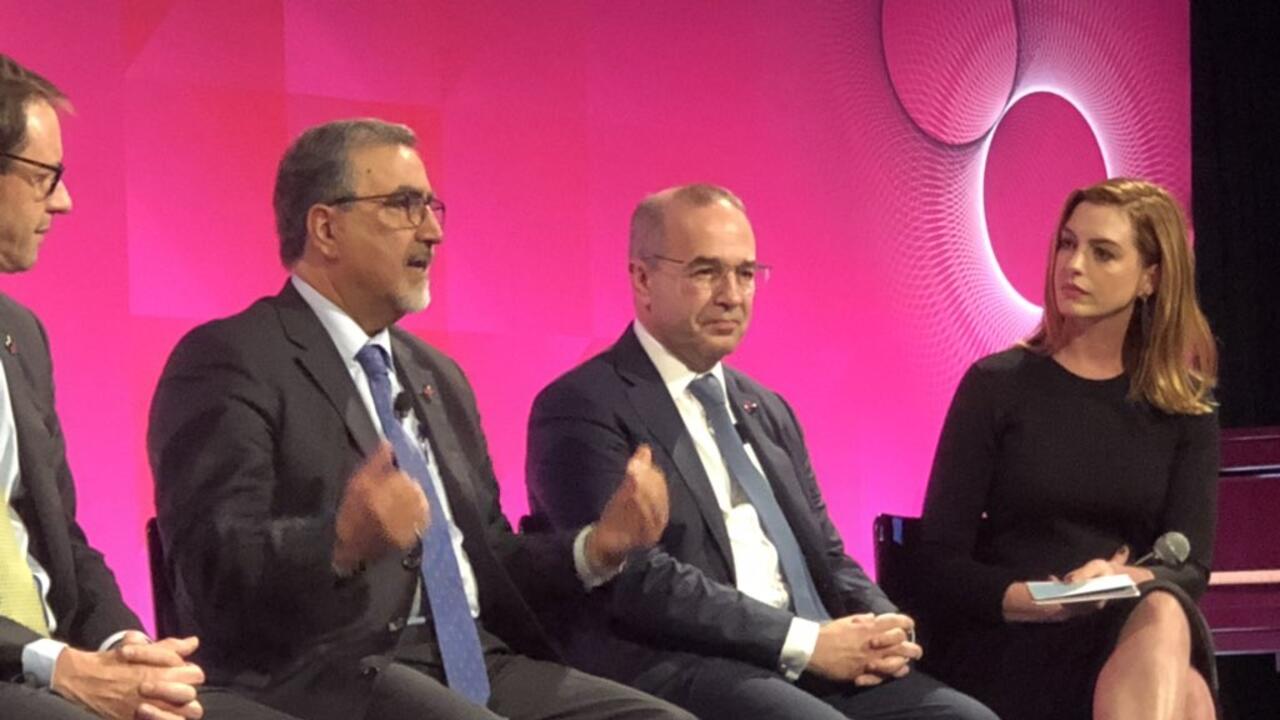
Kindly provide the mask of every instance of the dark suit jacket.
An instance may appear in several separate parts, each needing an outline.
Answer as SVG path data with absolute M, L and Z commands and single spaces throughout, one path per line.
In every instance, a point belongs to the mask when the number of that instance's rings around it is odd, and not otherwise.
M 49 601 L 59 623 L 54 638 L 81 648 L 95 649 L 112 634 L 127 629 L 142 629 L 139 620 L 124 604 L 114 577 L 98 552 L 91 548 L 75 518 L 75 486 L 66 460 L 64 440 L 55 407 L 51 362 L 45 330 L 30 310 L 0 293 L 0 341 L 10 338 L 0 350 L 0 361 L 4 365 L 18 438 L 20 479 L 25 495 L 15 504 L 30 537 L 30 551 L 50 575 Z M 39 638 L 32 630 L 0 616 L 0 680 L 22 679 L 21 648 Z
M 736 589 L 731 550 L 722 515 L 692 440 L 660 376 L 630 328 L 614 346 L 550 384 L 535 400 L 529 426 L 527 475 L 533 523 L 569 531 L 594 520 L 614 490 L 630 453 L 641 443 L 649 443 L 669 482 L 671 520 L 657 548 L 631 558 L 620 577 L 591 595 L 587 620 L 562 624 L 571 633 L 566 652 L 588 670 L 630 682 L 649 688 L 680 668 L 680 653 L 721 656 L 775 669 L 793 614 L 747 597 Z M 823 603 L 833 617 L 859 612 L 889 612 L 895 607 L 847 554 L 827 514 L 795 416 L 783 399 L 738 372 L 725 367 L 727 391 L 741 434 L 753 447 L 801 547 Z
M 378 435 L 337 350 L 317 317 L 290 283 L 279 295 L 258 301 L 240 314 L 198 327 L 180 341 L 163 372 L 151 409 L 147 447 L 155 477 L 158 520 L 181 618 L 203 637 L 200 658 L 215 683 L 225 683 L 300 717 L 348 719 L 361 713 L 378 663 L 395 650 L 419 577 L 420 550 L 386 556 L 352 578 L 338 580 L 331 569 L 335 514 L 349 476 L 378 443 Z M 454 517 L 466 537 L 464 546 L 478 579 L 482 626 L 519 652 L 544 659 L 555 655 L 517 587 L 536 599 L 583 592 L 574 575 L 570 540 L 565 534 L 527 538 L 513 534 L 499 507 L 498 490 L 471 388 L 455 362 L 399 328 L 391 328 L 393 357 L 402 385 L 413 394 L 415 413 L 430 437 Z M 433 647 L 411 649 L 432 654 Z

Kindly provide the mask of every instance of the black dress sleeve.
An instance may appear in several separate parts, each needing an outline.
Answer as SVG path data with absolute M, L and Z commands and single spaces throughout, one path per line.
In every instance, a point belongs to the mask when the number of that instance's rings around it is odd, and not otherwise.
M 1176 452 L 1166 504 L 1163 514 L 1161 532 L 1176 531 L 1184 533 L 1190 542 L 1190 557 L 1179 569 L 1159 566 L 1152 568 L 1156 578 L 1172 582 L 1183 588 L 1193 598 L 1197 599 L 1206 591 L 1211 564 L 1217 514 L 1217 492 L 1220 462 L 1217 413 L 1183 417 L 1182 431 Z
M 1002 603 L 1007 586 L 1022 579 L 1013 569 L 979 563 L 973 556 L 980 524 L 995 470 L 999 438 L 997 404 L 990 380 L 979 366 L 975 365 L 962 378 L 946 417 L 937 449 L 924 503 L 922 530 L 922 564 L 929 577 L 933 606 L 944 612 L 958 611 L 970 617 L 993 623 L 1003 622 Z

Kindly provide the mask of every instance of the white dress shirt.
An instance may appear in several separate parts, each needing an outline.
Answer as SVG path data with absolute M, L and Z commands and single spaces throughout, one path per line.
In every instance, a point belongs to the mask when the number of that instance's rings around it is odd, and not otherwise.
M 395 360 L 391 348 L 389 331 L 385 329 L 371 337 L 343 310 L 296 275 L 292 279 L 293 284 L 316 315 L 334 343 L 353 382 L 368 412 L 372 424 L 382 439 L 386 439 L 379 419 L 366 375 L 356 356 L 366 344 L 375 344 L 382 348 L 390 360 L 389 369 L 392 397 L 396 397 L 403 389 L 395 371 Z M 449 533 L 472 618 L 478 618 L 480 613 L 478 587 L 472 566 L 463 548 L 464 535 L 454 520 L 450 502 L 442 502 L 442 510 L 449 525 Z M 429 442 L 419 434 L 419 424 L 415 413 L 409 412 L 399 421 L 409 438 L 416 438 L 431 471 L 431 481 L 438 498 L 448 498 L 440 477 L 440 472 Z M 414 610 L 410 623 L 421 623 L 421 598 L 415 595 Z
M 295 274 L 291 279 L 294 286 L 315 313 L 334 343 L 380 437 L 385 438 L 364 370 L 356 358 L 357 353 L 367 344 L 376 344 L 385 350 L 390 361 L 390 379 L 393 398 L 403 390 L 394 368 L 394 356 L 391 350 L 389 331 L 385 329 L 371 337 L 344 311 Z M 444 502 L 442 510 L 449 524 L 450 537 L 472 617 L 478 619 L 480 612 L 478 586 L 472 566 L 463 548 L 464 535 L 455 522 L 449 502 Z M 595 570 L 586 559 L 585 540 L 592 526 L 588 526 L 579 532 L 573 545 L 575 566 L 579 578 L 587 589 L 603 584 L 616 575 L 620 568 Z M 419 422 L 415 414 L 411 412 L 401 419 L 402 426 L 410 438 L 420 438 L 419 445 L 431 470 L 432 481 L 437 497 L 448 499 L 430 443 L 419 434 Z M 409 624 L 418 624 L 424 621 L 421 612 L 421 587 L 419 583 Z
M 633 324 L 639 342 L 657 369 L 693 442 L 722 514 L 730 542 L 738 590 L 750 597 L 777 608 L 787 608 L 790 602 L 789 592 L 783 578 L 776 548 L 764 532 L 758 514 L 738 484 L 732 478 L 714 438 L 714 434 L 702 405 L 689 391 L 689 385 L 699 376 L 665 348 L 640 322 Z M 790 680 L 796 680 L 807 666 L 816 646 L 820 624 L 797 616 L 793 618 L 779 658 L 779 670 Z M 725 389 L 726 407 L 732 417 L 722 363 L 717 363 L 707 374 L 714 375 Z M 748 456 L 764 476 L 764 471 L 751 444 L 743 443 Z

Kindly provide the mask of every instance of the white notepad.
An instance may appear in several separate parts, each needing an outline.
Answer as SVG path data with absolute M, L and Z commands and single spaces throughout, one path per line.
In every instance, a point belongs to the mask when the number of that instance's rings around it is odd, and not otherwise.
M 1115 599 L 1136 597 L 1141 594 L 1130 576 L 1122 574 L 1097 577 L 1086 581 L 1070 583 L 1058 582 L 1027 582 L 1028 588 L 1033 599 L 1037 604 L 1091 602 Z

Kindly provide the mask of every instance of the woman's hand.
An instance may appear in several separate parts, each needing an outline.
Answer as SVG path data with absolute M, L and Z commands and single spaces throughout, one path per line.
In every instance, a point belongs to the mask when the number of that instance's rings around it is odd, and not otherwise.
M 1003 616 L 1006 622 L 1043 623 L 1060 622 L 1097 609 L 1091 604 L 1062 604 L 1058 603 L 1038 604 L 1033 600 L 1026 582 L 1015 582 L 1008 586 L 1005 592 L 1002 603 Z M 1088 606 L 1080 609 L 1079 605 Z
M 1012 583 L 1006 590 L 1002 603 L 1003 617 L 1007 622 L 1059 622 L 1100 610 L 1105 606 L 1105 601 L 1093 603 L 1045 604 L 1035 603 L 1025 582 Z M 1123 574 L 1129 575 L 1136 584 L 1151 579 L 1155 576 L 1148 569 L 1127 565 L 1130 549 L 1124 544 L 1110 559 L 1096 558 L 1069 572 L 1060 581 L 1069 583 L 1080 582 L 1103 576 Z M 1057 577 L 1051 576 L 1050 581 L 1059 581 Z
M 1064 582 L 1079 582 L 1107 575 L 1128 575 L 1136 584 L 1154 579 L 1154 574 L 1148 568 L 1128 565 L 1129 555 L 1129 549 L 1127 545 L 1123 545 L 1109 560 L 1094 559 L 1064 576 Z

